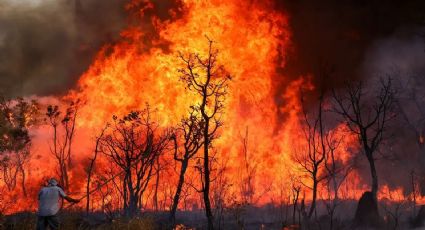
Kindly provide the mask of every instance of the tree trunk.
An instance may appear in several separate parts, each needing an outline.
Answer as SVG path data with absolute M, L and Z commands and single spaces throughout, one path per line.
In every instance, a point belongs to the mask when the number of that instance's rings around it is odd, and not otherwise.
M 378 183 L 378 179 L 376 170 L 375 165 L 375 163 L 372 154 L 369 154 L 368 152 L 367 157 L 370 167 L 371 176 L 372 182 L 372 186 L 371 191 L 373 196 L 375 200 L 376 201 L 377 201 Z
M 138 211 L 138 197 L 136 193 L 135 188 L 133 187 L 131 179 L 130 178 L 127 182 L 127 186 L 129 198 L 128 203 L 127 210 L 125 210 L 126 217 L 135 217 Z M 130 176 L 131 178 L 131 173 Z
M 182 162 L 178 184 L 173 200 L 172 208 L 170 212 L 170 221 L 173 225 L 175 222 L 175 216 L 179 201 L 185 178 L 185 173 L 187 169 L 188 165 L 188 159 L 186 159 L 182 161 Z
M 138 211 L 138 201 L 137 197 L 134 193 L 134 191 L 129 193 L 129 201 L 128 208 L 126 214 L 126 216 L 132 218 L 130 217 L 135 217 Z
M 298 192 L 295 199 L 294 198 L 293 206 L 293 210 L 292 221 L 294 225 L 296 222 L 296 214 L 298 203 Z
M 24 196 L 25 196 L 26 198 L 27 194 L 25 183 L 26 177 L 25 171 L 22 165 L 21 164 L 20 168 L 22 179 L 21 184 Z
M 209 141 L 210 143 L 209 136 L 209 121 L 207 118 L 205 122 L 204 133 L 204 180 L 203 197 L 205 206 L 206 216 L 208 220 L 208 230 L 213 230 L 214 228 L 214 223 L 213 217 L 209 195 L 210 189 L 210 179 L 209 158 Z
M 90 200 L 90 190 L 91 174 L 91 169 L 88 175 L 87 183 L 86 188 L 86 212 L 87 216 L 89 214 Z
M 309 211 L 308 218 L 312 218 L 310 217 L 312 216 L 316 206 L 317 193 L 317 189 L 318 183 L 316 177 L 316 175 L 314 175 L 313 182 L 313 188 L 312 192 L 313 194 L 311 206 Z
M 153 199 L 154 201 L 154 210 L 157 211 L 158 211 L 158 192 L 160 177 L 160 169 L 159 158 L 157 158 L 156 165 L 157 163 L 156 176 L 156 182 L 155 186 Z

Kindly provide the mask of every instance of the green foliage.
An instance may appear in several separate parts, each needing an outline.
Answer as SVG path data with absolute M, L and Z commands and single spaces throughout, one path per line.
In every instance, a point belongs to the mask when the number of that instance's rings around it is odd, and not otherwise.
M 32 101 L 28 102 L 22 98 L 19 98 L 15 100 L 7 100 L 0 97 L 0 153 L 7 151 L 11 151 L 18 152 L 22 150 L 27 147 L 30 142 L 30 138 L 28 132 L 28 128 L 34 124 L 35 124 L 36 120 L 35 118 L 38 111 L 38 105 L 36 101 Z

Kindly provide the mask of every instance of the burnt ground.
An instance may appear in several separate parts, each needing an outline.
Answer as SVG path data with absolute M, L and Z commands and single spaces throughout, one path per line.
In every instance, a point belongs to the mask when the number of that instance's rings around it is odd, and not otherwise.
M 231 207 L 220 210 L 222 214 L 216 210 L 216 229 L 244 229 L 248 230 L 268 229 L 272 230 L 291 229 L 325 230 L 330 228 L 330 219 L 326 212 L 326 206 L 319 203 L 317 211 L 310 221 L 299 220 L 297 212 L 295 224 L 292 220 L 292 206 L 286 206 L 266 205 L 262 207 L 244 206 Z M 380 225 L 374 227 L 358 226 L 353 222 L 356 210 L 357 202 L 352 200 L 342 202 L 337 209 L 333 223 L 333 229 L 425 229 L 425 206 L 417 206 L 414 210 L 411 202 L 405 201 L 395 203 L 387 202 L 379 202 Z M 71 211 L 63 211 L 59 214 L 61 221 L 63 230 L 74 229 L 142 229 L 146 230 L 155 229 L 172 229 L 167 221 L 168 212 L 156 212 L 146 211 L 139 217 L 132 219 L 127 219 L 120 217 L 119 213 L 110 213 L 106 215 L 103 213 L 91 213 L 87 216 L 84 212 L 76 210 Z M 37 218 L 35 213 L 25 212 L 0 217 L 0 229 L 14 229 L 19 230 L 35 229 L 36 221 Z M 176 229 L 205 229 L 206 220 L 201 209 L 193 211 L 181 211 L 177 213 L 177 222 L 180 227 Z

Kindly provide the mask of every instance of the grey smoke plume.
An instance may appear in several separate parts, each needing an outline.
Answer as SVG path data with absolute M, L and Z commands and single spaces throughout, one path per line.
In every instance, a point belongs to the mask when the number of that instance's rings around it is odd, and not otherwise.
M 411 173 L 413 172 L 420 177 L 424 176 L 425 156 L 425 151 L 424 146 L 419 143 L 419 135 L 425 135 L 425 44 L 424 29 L 415 27 L 398 29 L 394 34 L 386 38 L 377 40 L 372 43 L 366 53 L 361 71 L 368 80 L 368 86 L 372 87 L 380 77 L 391 77 L 397 90 L 397 118 L 392 124 L 393 138 L 389 140 L 383 151 L 389 152 L 393 155 L 393 159 L 379 162 L 378 167 L 381 175 L 386 175 L 382 177 L 382 182 L 393 187 L 403 186 L 406 192 L 411 191 Z M 424 181 L 417 181 L 422 184 L 421 188 L 423 192 L 425 188 Z
M 124 0 L 107 1 L 93 0 L 0 0 L 0 92 L 9 96 L 21 96 L 34 94 L 43 95 L 62 93 L 74 85 L 80 75 L 89 65 L 93 56 L 102 45 L 117 38 L 120 30 L 126 25 L 125 21 Z
M 0 0 L 0 92 L 10 97 L 32 95 L 52 95 L 66 93 L 69 89 L 74 87 L 81 74 L 87 69 L 95 55 L 103 45 L 113 43 L 119 40 L 120 32 L 130 23 L 137 22 L 137 25 L 152 33 L 150 36 L 155 36 L 150 20 L 150 15 L 153 14 L 161 19 L 170 17 L 169 10 L 173 9 L 178 17 L 178 5 L 181 1 L 171 1 L 153 0 L 154 8 L 149 11 L 144 19 L 134 20 L 126 11 L 125 7 L 129 0 L 6 0 Z M 142 0 L 139 4 L 141 9 L 144 3 Z

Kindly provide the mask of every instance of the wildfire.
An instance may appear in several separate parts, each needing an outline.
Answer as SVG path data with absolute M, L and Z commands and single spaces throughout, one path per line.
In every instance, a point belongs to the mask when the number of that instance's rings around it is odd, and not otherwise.
M 295 162 L 291 159 L 294 143 L 299 143 L 301 138 L 299 113 L 301 109 L 298 92 L 301 87 L 312 88 L 308 78 L 301 77 L 288 85 L 282 97 L 287 103 L 280 107 L 275 103 L 275 86 L 279 78 L 286 78 L 275 71 L 285 65 L 285 58 L 291 48 L 291 35 L 288 24 L 288 16 L 275 10 L 271 1 L 212 0 L 208 1 L 190 0 L 181 0 L 179 10 L 183 14 L 171 13 L 171 19 L 163 20 L 153 15 L 150 20 L 157 36 L 150 36 L 151 31 L 144 31 L 145 26 L 131 26 L 122 32 L 122 40 L 114 44 L 105 45 L 99 52 L 89 69 L 82 75 L 78 83 L 78 89 L 69 93 L 65 98 L 74 100 L 79 99 L 84 103 L 78 112 L 75 156 L 78 163 L 72 167 L 70 177 L 71 185 L 70 190 L 77 194 L 84 194 L 86 160 L 92 156 L 94 139 L 105 124 L 111 121 L 112 115 L 122 116 L 133 110 L 143 109 L 147 103 L 154 111 L 154 116 L 162 128 L 175 126 L 188 112 L 196 97 L 185 89 L 185 84 L 179 78 L 178 70 L 181 65 L 178 53 L 198 53 L 204 57 L 207 53 L 207 38 L 212 39 L 219 52 L 218 59 L 232 77 L 223 115 L 224 127 L 214 147 L 217 152 L 217 159 L 226 164 L 226 177 L 232 193 L 239 194 L 241 175 L 246 176 L 248 169 L 256 171 L 255 176 L 251 178 L 255 203 L 260 205 L 282 199 L 282 190 L 289 190 L 290 172 L 300 173 Z M 45 139 L 50 132 L 47 127 L 43 126 L 33 131 L 34 136 L 41 136 L 33 141 L 43 146 L 33 147 L 39 157 L 32 159 L 31 165 L 35 168 L 30 176 L 40 178 L 54 171 L 53 166 L 44 166 L 56 164 L 51 159 Z M 342 124 L 334 130 L 335 135 L 344 136 L 338 156 L 343 163 L 349 160 L 349 151 L 358 145 L 355 137 L 346 135 Z M 361 178 L 355 173 L 351 173 L 350 180 L 354 184 L 347 191 L 345 198 L 358 198 L 366 188 L 359 187 Z M 156 5 L 146 2 L 145 7 L 137 12 L 139 17 L 144 17 Z M 247 129 L 249 133 L 246 152 L 242 152 L 243 136 Z M 34 205 L 10 208 L 7 212 L 13 212 L 23 209 L 35 209 Z M 168 173 L 170 182 L 175 180 L 177 176 L 171 168 Z M 145 1 L 135 0 L 127 6 L 129 9 Z M 110 203 L 113 199 L 113 194 L 108 194 L 102 202 Z M 108 168 L 108 161 L 99 162 L 100 168 Z M 192 196 L 193 203 L 199 203 L 196 196 Z M 242 160 L 248 156 L 251 165 L 247 167 L 247 160 Z M 285 114 L 285 119 L 281 118 L 278 114 Z M 33 190 L 37 191 L 37 185 L 33 184 Z M 168 185 L 162 184 L 164 192 Z M 30 200 L 37 196 L 32 193 Z
M 283 168 L 288 167 L 287 155 L 290 133 L 291 122 L 296 122 L 295 114 L 291 114 L 285 131 L 280 134 L 284 140 L 276 135 L 275 130 L 279 128 L 277 110 L 286 108 L 277 108 L 273 98 L 274 93 L 273 82 L 280 77 L 276 73 L 276 68 L 285 64 L 282 59 L 288 52 L 290 35 L 286 16 L 273 10 L 271 3 L 257 2 L 250 3 L 238 1 L 183 1 L 184 16 L 163 22 L 153 17 L 154 25 L 160 37 L 151 44 L 169 44 L 166 51 L 160 46 L 155 46 L 139 51 L 147 46 L 142 42 L 145 32 L 132 28 L 123 32 L 124 36 L 133 38 L 102 50 L 91 67 L 79 81 L 80 91 L 75 95 L 86 102 L 86 107 L 82 108 L 80 126 L 96 127 L 110 120 L 112 114 L 122 115 L 133 109 L 139 109 L 147 103 L 156 110 L 155 115 L 163 126 L 175 125 L 188 111 L 194 100 L 194 96 L 187 91 L 183 82 L 179 79 L 178 70 L 180 63 L 178 53 L 197 53 L 204 56 L 207 50 L 207 37 L 214 41 L 214 45 L 219 51 L 218 58 L 232 77 L 232 81 L 226 103 L 224 119 L 225 127 L 217 146 L 220 157 L 228 159 L 229 171 L 236 178 L 237 170 L 242 166 L 240 162 L 240 149 L 241 135 L 248 126 L 250 131 L 251 151 L 256 153 L 261 178 L 272 178 Z M 257 186 L 261 188 L 263 182 L 257 179 Z M 296 84 L 287 89 L 289 90 L 298 89 Z

